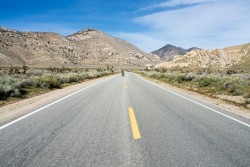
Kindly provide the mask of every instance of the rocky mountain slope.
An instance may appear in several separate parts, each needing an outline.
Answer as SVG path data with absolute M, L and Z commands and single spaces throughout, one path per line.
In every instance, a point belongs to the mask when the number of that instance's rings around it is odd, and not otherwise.
M 109 36 L 103 32 L 93 29 L 86 29 L 65 37 L 56 33 L 44 32 L 22 32 L 0 27 L 0 65 L 8 66 L 11 65 L 23 65 L 23 64 L 42 67 L 55 66 L 61 66 L 90 65 L 97 66 L 110 64 L 116 66 L 143 66 L 147 64 L 152 64 L 159 63 L 160 59 L 156 56 L 142 51 L 131 44 L 123 40 Z
M 178 47 L 168 44 L 163 47 L 157 50 L 152 52 L 153 54 L 157 55 L 162 59 L 166 61 L 170 61 L 173 60 L 174 56 L 177 55 L 184 55 L 184 54 L 193 50 L 201 50 L 198 48 L 194 47 L 187 49 L 183 49 L 185 48 Z
M 222 69 L 231 68 L 241 70 L 250 70 L 250 43 L 247 43 L 242 45 L 224 48 L 225 49 L 205 50 L 194 50 L 183 55 L 176 56 L 171 62 L 167 62 L 161 63 L 156 66 L 157 68 L 161 67 L 168 68 L 187 68 L 191 69 L 200 68 L 205 68 Z

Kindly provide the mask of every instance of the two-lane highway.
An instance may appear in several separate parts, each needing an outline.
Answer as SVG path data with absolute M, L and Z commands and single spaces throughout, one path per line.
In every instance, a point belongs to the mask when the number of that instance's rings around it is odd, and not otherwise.
M 179 92 L 156 86 L 132 73 L 126 73 L 125 78 L 119 75 L 89 87 L 36 111 L 29 115 L 0 128 L 0 167 L 11 166 L 61 166 L 126 166 L 130 167 L 139 166 L 250 166 L 250 120 L 243 118 Z

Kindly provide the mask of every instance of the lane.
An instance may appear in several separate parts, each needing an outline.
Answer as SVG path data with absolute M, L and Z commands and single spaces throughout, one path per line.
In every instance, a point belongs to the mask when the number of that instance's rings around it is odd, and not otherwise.
M 129 87 L 128 92 L 130 98 L 131 106 L 133 106 L 136 112 L 137 119 L 142 137 L 140 144 L 141 151 L 144 155 L 149 157 L 151 162 L 155 162 L 154 166 L 163 166 L 167 164 L 170 166 L 250 166 L 250 128 L 208 110 L 208 109 L 193 103 L 161 89 L 131 74 L 128 80 Z
M 0 158 L 1 166 L 132 166 L 138 162 L 137 157 L 139 155 L 131 143 L 133 141 L 128 117 L 125 90 L 123 87 L 124 79 L 120 76 L 79 93 L 53 105 L 35 114 L 28 118 L 0 131 L 1 140 L 0 141 Z M 132 164 L 131 161 L 137 161 Z
M 126 73 L 125 77 L 118 76 L 73 95 L 38 112 L 29 117 L 1 130 L 0 131 L 0 166 L 96 166 L 250 166 L 250 128 L 239 123 L 210 111 L 208 109 L 168 92 L 145 81 L 132 73 Z M 236 118 L 249 124 L 249 120 L 234 115 L 224 110 L 198 100 L 199 103 L 203 104 Z M 198 99 L 179 93 L 182 95 L 196 101 Z M 134 137 L 135 130 L 137 137 Z
M 105 80 L 100 80 L 102 81 L 98 81 L 92 84 L 88 84 L 78 90 L 78 89 L 74 91 L 72 91 L 72 93 L 67 94 L 64 96 L 58 99 L 56 99 L 52 102 L 48 102 L 47 105 L 45 102 L 44 106 L 41 106 L 41 108 L 39 108 L 33 111 L 31 109 L 30 113 L 22 115 L 21 115 L 15 119 L 7 123 L 1 125 L 0 123 L 0 130 L 1 130 L 24 119 L 40 111 L 57 103 L 65 99 L 89 88 L 96 85 L 97 84 L 107 81 Z

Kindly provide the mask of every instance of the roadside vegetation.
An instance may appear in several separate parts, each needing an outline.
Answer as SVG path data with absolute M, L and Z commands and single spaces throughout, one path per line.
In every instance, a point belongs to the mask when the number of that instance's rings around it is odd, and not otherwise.
M 209 70 L 198 71 L 194 72 L 175 71 L 171 71 L 167 69 L 154 69 L 152 70 L 147 69 L 138 72 L 143 76 L 154 79 L 176 86 L 197 92 L 201 94 L 206 95 L 211 97 L 220 98 L 223 96 L 225 101 L 231 102 L 237 105 L 243 106 L 248 109 L 250 102 L 250 76 L 249 72 L 238 72 L 233 70 L 219 71 L 212 72 Z M 235 100 L 237 96 L 239 100 Z
M 82 82 L 86 80 L 97 78 L 109 75 L 115 73 L 114 68 L 109 66 L 105 68 L 98 67 L 97 69 L 72 68 L 59 67 L 51 67 L 44 69 L 40 69 L 30 68 L 26 66 L 21 67 L 12 67 L 4 68 L 0 69 L 0 107 L 2 102 L 10 99 L 16 99 L 25 98 L 31 94 L 33 95 L 42 93 L 48 91 L 52 89 L 59 89 L 63 87 L 71 84 L 78 83 Z

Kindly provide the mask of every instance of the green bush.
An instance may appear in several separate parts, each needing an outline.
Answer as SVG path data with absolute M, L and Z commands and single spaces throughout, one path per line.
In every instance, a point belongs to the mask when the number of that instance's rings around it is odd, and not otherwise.
M 104 69 L 100 67 L 99 66 L 96 70 L 98 71 L 96 72 L 100 72 L 104 71 Z
M 224 89 L 227 93 L 235 96 L 240 95 L 242 95 L 244 93 L 244 89 L 246 86 L 244 82 L 245 81 L 238 80 L 234 78 L 231 78 L 233 79 L 227 81 L 227 82 L 224 83 Z
M 214 78 L 206 77 L 201 77 L 201 78 L 197 80 L 198 86 L 198 87 L 202 88 L 200 87 L 206 87 L 211 85 L 215 83 L 213 82 L 216 82 Z
M 183 85 L 188 86 L 192 85 L 192 89 L 197 89 L 197 88 L 203 93 L 210 94 L 218 94 L 231 95 L 235 96 L 242 95 L 245 97 L 247 105 L 248 104 L 250 103 L 250 80 L 249 75 L 240 74 L 234 75 L 224 75 L 220 73 L 207 74 L 201 73 L 203 74 L 187 73 L 188 74 L 177 72 L 171 72 L 161 73 L 159 68 L 158 72 L 154 71 L 155 72 L 148 72 L 144 71 L 138 72 L 143 76 L 158 80 L 175 85 L 178 84 L 179 86 Z
M 191 81 L 195 79 L 195 76 L 193 74 L 189 73 L 185 75 L 185 81 Z
M 182 83 L 182 82 L 186 81 L 185 75 L 181 74 L 180 74 L 176 76 L 176 79 L 178 83 Z
M 250 98 L 245 98 L 245 102 L 246 104 L 250 104 Z
M 48 89 L 57 88 L 61 88 L 61 85 L 60 78 L 56 76 L 43 76 L 39 78 L 35 81 L 35 86 L 39 88 L 50 88 Z
M 6 99 L 8 97 L 16 97 L 21 95 L 20 87 L 19 87 L 17 83 L 18 83 L 18 80 L 13 78 L 4 76 L 5 77 L 0 77 L 0 100 Z
M 86 79 L 91 79 L 108 75 L 112 73 L 112 71 L 86 72 L 84 70 L 80 71 L 80 69 L 77 69 L 77 73 L 71 72 L 73 73 L 62 73 L 58 74 L 58 72 L 64 72 L 68 70 L 69 72 L 71 71 L 66 68 L 57 68 L 55 67 L 47 69 L 47 72 L 53 72 L 53 74 L 43 74 L 46 73 L 42 70 L 29 70 L 28 74 L 27 71 L 21 73 L 13 67 L 10 67 L 9 72 L 9 73 L 5 72 L 4 74 L 0 76 L 0 100 L 4 100 L 8 98 L 9 97 L 19 97 L 27 91 L 25 88 L 32 88 L 30 89 L 32 92 L 34 87 L 41 88 L 50 88 L 48 89 L 56 88 L 61 88 L 62 84 L 69 83 L 80 82 L 85 80 Z M 22 68 L 25 68 L 25 69 L 22 70 L 26 70 L 26 66 Z
M 25 88 L 30 87 L 34 85 L 34 79 L 32 78 L 28 79 L 25 79 L 18 82 L 17 85 L 21 88 Z

